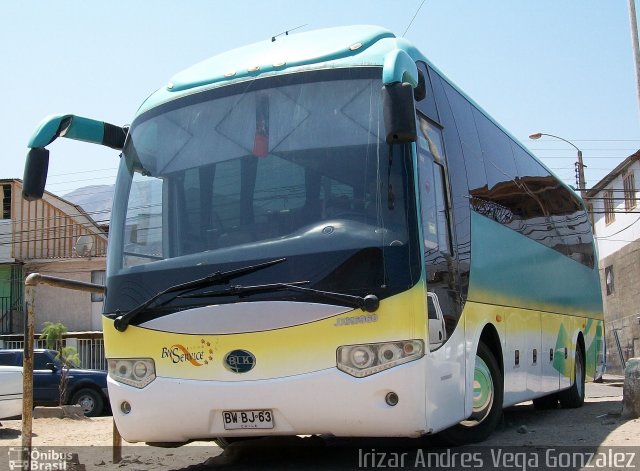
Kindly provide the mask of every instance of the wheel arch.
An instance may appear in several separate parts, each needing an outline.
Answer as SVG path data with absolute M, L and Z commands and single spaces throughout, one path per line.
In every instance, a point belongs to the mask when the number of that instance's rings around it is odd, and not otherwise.
M 488 322 L 483 328 L 478 343 L 483 342 L 487 346 L 494 356 L 499 365 L 501 373 L 504 379 L 504 364 L 502 350 L 502 346 L 500 338 L 498 333 L 494 325 Z
M 477 327 L 474 331 L 470 331 L 466 344 L 467 360 L 467 378 L 465 388 L 465 407 L 467 414 L 467 419 L 440 432 L 440 435 L 446 444 L 457 445 L 480 442 L 486 439 L 495 429 L 500 419 L 504 402 L 504 372 L 501 337 L 499 333 L 501 325 L 496 326 L 490 322 L 485 322 Z M 476 371 L 489 372 L 493 385 L 490 395 L 479 393 L 480 402 L 474 411 L 474 384 Z M 477 358 L 482 358 L 480 369 L 476 369 Z M 481 385 L 483 381 L 478 379 L 480 390 L 485 389 Z M 491 398 L 490 404 L 487 398 Z
M 502 350 L 502 343 L 498 328 L 492 322 L 486 322 L 476 330 L 467 345 L 467 364 L 465 394 L 465 413 L 471 414 L 473 402 L 473 387 L 475 358 L 480 342 L 486 345 L 498 363 L 501 375 L 503 379 L 502 384 L 503 392 L 504 390 L 504 362 Z
M 579 329 L 577 332 L 577 334 L 575 342 L 576 350 L 579 348 L 581 349 L 582 357 L 585 364 L 582 366 L 586 369 L 586 360 L 587 362 L 586 353 L 586 349 L 584 337 L 584 333 Z M 573 384 L 576 380 L 575 375 L 575 366 L 572 370 L 572 375 L 571 379 Z M 575 351 L 574 353 L 573 361 L 575 362 Z
M 96 383 L 89 380 L 81 380 L 75 383 L 67 385 L 66 395 L 65 399 L 65 403 L 69 402 L 75 393 L 82 389 L 91 389 L 97 392 L 103 399 L 108 401 L 108 397 L 104 393 L 102 390 Z

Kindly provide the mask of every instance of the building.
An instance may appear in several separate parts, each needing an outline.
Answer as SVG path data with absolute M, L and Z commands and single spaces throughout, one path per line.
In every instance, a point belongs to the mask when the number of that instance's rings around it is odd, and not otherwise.
M 627 158 L 591 189 L 587 192 L 587 200 L 592 211 L 594 228 L 599 254 L 599 265 L 605 316 L 605 327 L 607 347 L 607 370 L 612 373 L 622 373 L 621 355 L 626 359 L 640 356 L 640 208 L 635 175 L 640 175 L 640 150 Z
M 82 208 L 48 192 L 39 201 L 29 202 L 22 198 L 22 182 L 16 179 L 0 180 L 2 203 L 2 216 L 0 220 L 0 331 L 4 340 L 23 333 L 24 313 L 24 279 L 32 272 L 89 282 L 103 284 L 106 264 L 107 234 Z M 102 298 L 93 294 L 84 292 L 67 290 L 41 285 L 36 288 L 35 312 L 36 332 L 41 332 L 44 321 L 61 322 L 72 332 L 101 331 Z

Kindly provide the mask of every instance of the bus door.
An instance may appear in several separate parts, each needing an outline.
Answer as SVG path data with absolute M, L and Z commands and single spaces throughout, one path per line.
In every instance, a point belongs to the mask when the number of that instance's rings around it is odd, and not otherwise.
M 430 334 L 429 342 L 432 351 L 441 347 L 452 334 L 460 314 L 459 290 L 453 254 L 449 198 L 447 189 L 446 168 L 440 127 L 418 114 L 419 135 L 417 144 L 418 154 L 419 191 L 427 289 L 435 297 L 436 303 L 429 302 L 429 313 Z M 442 322 L 443 333 L 439 327 Z M 437 303 L 440 309 L 434 308 Z
M 445 157 L 441 127 L 418 113 L 418 130 L 417 155 L 420 214 L 424 251 L 427 298 L 425 304 L 428 310 L 428 341 L 430 353 L 427 357 L 426 410 L 428 427 L 432 430 L 440 430 L 454 423 L 465 419 L 466 368 L 464 344 L 465 340 L 464 323 L 455 328 L 461 312 L 460 292 L 453 249 L 453 242 Z

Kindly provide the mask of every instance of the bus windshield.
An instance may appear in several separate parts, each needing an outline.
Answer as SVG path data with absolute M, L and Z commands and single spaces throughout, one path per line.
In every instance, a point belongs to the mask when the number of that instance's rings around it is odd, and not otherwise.
M 111 297 L 105 312 L 128 309 L 164 286 L 257 261 L 286 257 L 287 262 L 246 278 L 252 282 L 276 282 L 309 281 L 309 287 L 362 295 L 373 293 L 381 298 L 405 290 L 419 279 L 419 270 L 417 242 L 411 159 L 402 154 L 411 147 L 396 146 L 395 157 L 384 139 L 380 92 L 380 69 L 366 68 L 303 73 L 251 81 L 188 96 L 143 114 L 133 124 L 124 150 L 116 192 L 110 242 L 109 288 L 148 284 L 147 289 L 127 290 L 129 296 Z M 254 298 L 269 297 L 305 298 L 305 293 L 261 293 Z

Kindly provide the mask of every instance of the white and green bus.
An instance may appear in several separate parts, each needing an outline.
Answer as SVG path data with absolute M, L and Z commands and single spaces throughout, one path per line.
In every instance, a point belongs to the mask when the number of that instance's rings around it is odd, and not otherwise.
M 537 407 L 577 407 L 583 404 L 585 380 L 601 374 L 603 362 L 603 314 L 594 239 L 583 201 L 434 67 L 410 42 L 376 26 L 353 26 L 293 34 L 226 52 L 185 70 L 145 100 L 126 128 L 72 115 L 49 116 L 32 137 L 25 173 L 25 198 L 38 200 L 44 188 L 49 143 L 59 136 L 106 145 L 122 151 L 110 226 L 103 328 L 109 367 L 109 395 L 116 425 L 126 441 L 172 444 L 209 439 L 224 445 L 240 438 L 273 435 L 301 435 L 415 437 L 441 432 L 450 442 L 480 442 L 494 430 L 504 407 L 532 399 Z

